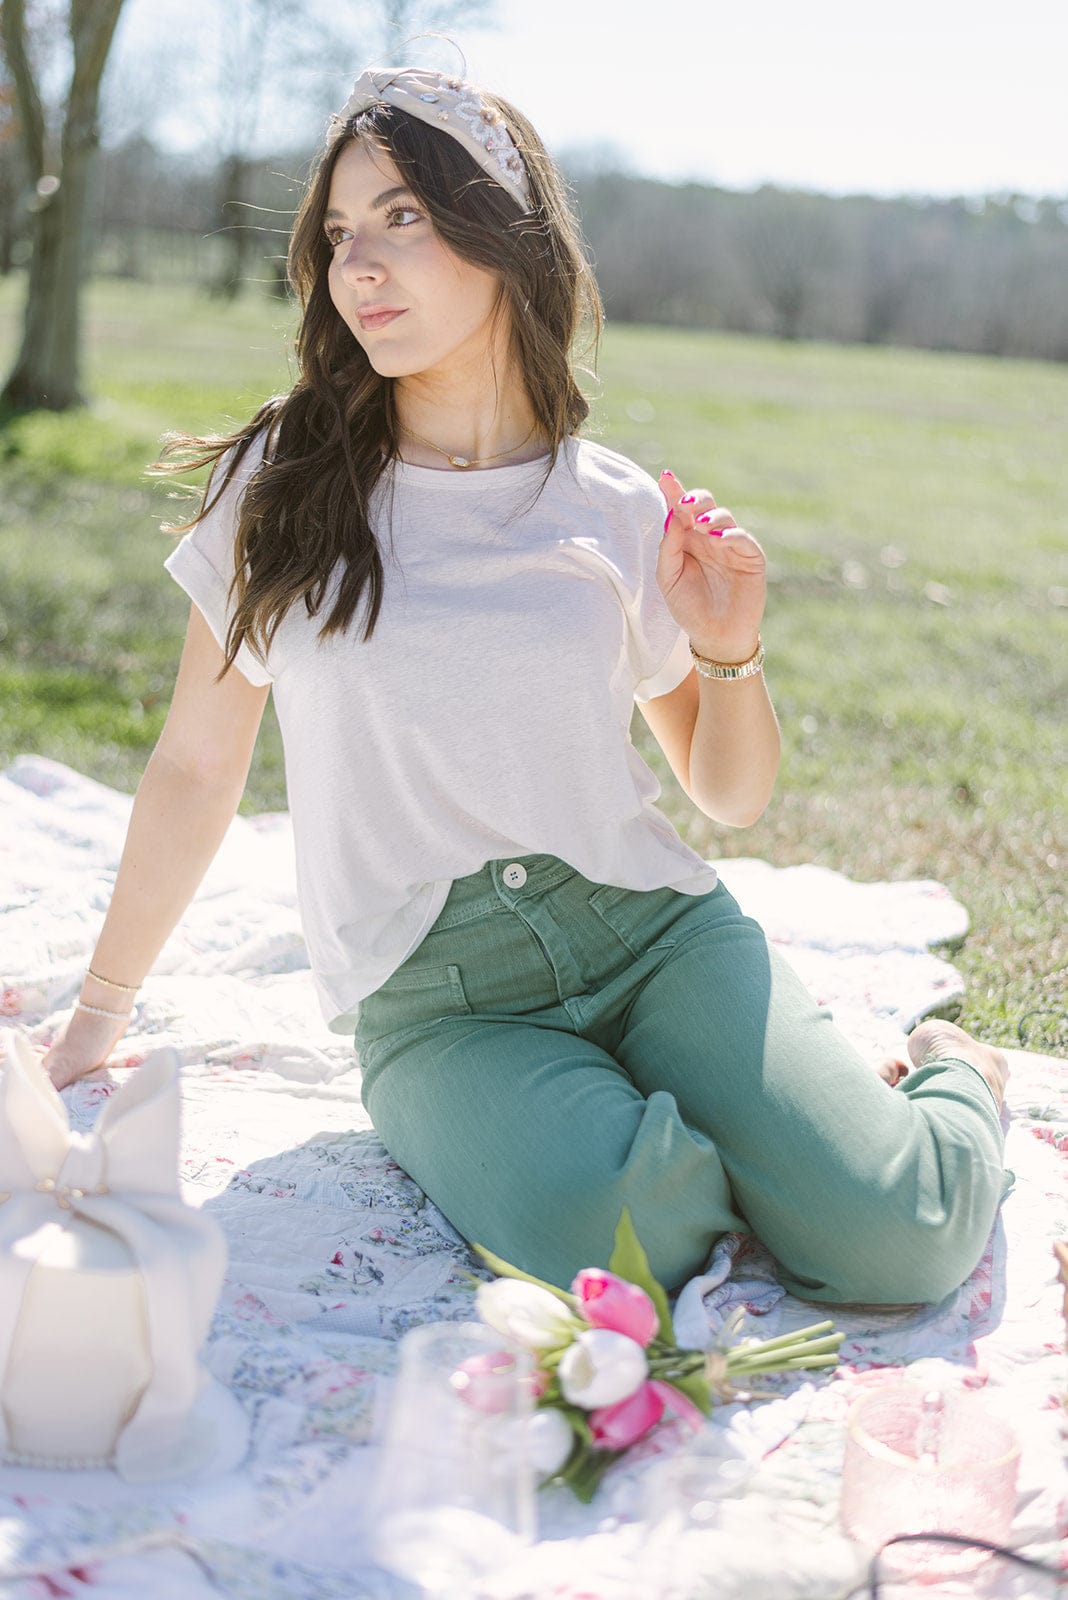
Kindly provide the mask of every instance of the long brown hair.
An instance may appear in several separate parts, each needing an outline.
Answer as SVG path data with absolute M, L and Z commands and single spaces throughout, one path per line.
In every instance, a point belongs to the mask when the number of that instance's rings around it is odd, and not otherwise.
M 563 179 L 529 121 L 505 100 L 484 90 L 481 97 L 503 118 L 526 164 L 534 203 L 530 213 L 520 214 L 517 203 L 451 135 L 383 102 L 330 129 L 295 218 L 288 254 L 288 277 L 303 312 L 294 346 L 300 374 L 290 393 L 267 400 L 244 427 L 228 436 L 169 433 L 149 473 L 173 473 L 213 464 L 197 516 L 166 531 L 184 532 L 211 510 L 261 429 L 270 432 L 270 448 L 245 488 L 235 536 L 234 612 L 227 636 L 225 672 L 244 640 L 262 657 L 291 605 L 302 599 L 308 616 L 318 616 L 332 573 L 341 574 L 319 637 L 346 630 L 367 590 L 363 639 L 370 639 L 383 601 L 383 562 L 367 513 L 372 490 L 398 449 L 392 378 L 378 375 L 331 301 L 326 277 L 332 251 L 322 228 L 332 175 L 339 153 L 356 137 L 390 156 L 446 244 L 461 258 L 497 273 L 500 285 L 496 310 L 509 312 L 511 354 L 525 382 L 538 429 L 549 441 L 550 471 L 562 440 L 577 431 L 590 409 L 575 380 L 572 361 L 578 336 L 586 332 L 595 352 L 603 321 L 601 302 Z M 217 495 L 211 496 L 220 457 L 232 449 Z

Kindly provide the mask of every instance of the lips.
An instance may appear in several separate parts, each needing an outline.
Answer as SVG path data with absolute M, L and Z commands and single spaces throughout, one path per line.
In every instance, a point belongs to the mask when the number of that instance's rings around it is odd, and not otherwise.
M 402 315 L 407 308 L 377 307 L 371 307 L 364 309 L 359 309 L 356 314 L 363 332 L 385 327 Z

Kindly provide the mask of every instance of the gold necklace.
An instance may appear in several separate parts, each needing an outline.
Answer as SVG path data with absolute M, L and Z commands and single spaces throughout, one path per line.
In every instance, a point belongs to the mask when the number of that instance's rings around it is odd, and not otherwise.
M 429 441 L 406 425 L 401 424 L 402 431 L 412 438 L 446 457 L 452 466 L 461 469 L 475 467 L 501 458 L 506 455 L 514 453 L 525 445 L 533 435 L 537 424 L 535 423 L 524 438 L 517 445 L 488 457 L 480 458 L 468 458 L 453 454 Z

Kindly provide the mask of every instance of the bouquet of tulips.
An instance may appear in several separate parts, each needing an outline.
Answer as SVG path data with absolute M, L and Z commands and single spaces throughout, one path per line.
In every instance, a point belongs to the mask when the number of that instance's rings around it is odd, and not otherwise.
M 709 1351 L 684 1350 L 675 1344 L 667 1295 L 652 1274 L 628 1212 L 623 1210 L 608 1270 L 590 1267 L 579 1272 L 569 1292 L 529 1276 L 476 1244 L 475 1250 L 500 1277 L 479 1284 L 475 1301 L 482 1321 L 533 1355 L 532 1393 L 537 1407 L 528 1432 L 531 1452 L 543 1482 L 562 1481 L 587 1503 L 607 1468 L 670 1413 L 697 1431 L 715 1402 L 758 1397 L 750 1384 L 764 1374 L 835 1365 L 842 1338 L 829 1320 L 771 1340 L 747 1339 Z M 516 1356 L 504 1350 L 471 1358 L 452 1376 L 453 1389 L 473 1408 L 487 1413 L 503 1409 L 507 1384 L 515 1381 Z M 741 1312 L 725 1331 L 736 1332 Z

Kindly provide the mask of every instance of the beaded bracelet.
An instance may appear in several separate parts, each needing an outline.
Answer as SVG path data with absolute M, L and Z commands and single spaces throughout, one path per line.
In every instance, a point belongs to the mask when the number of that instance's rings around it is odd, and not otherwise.
M 120 1012 L 90 1005 L 78 1000 L 75 1004 L 75 1008 L 96 1016 L 127 1020 L 133 1015 L 132 1010 L 127 1012 Z

